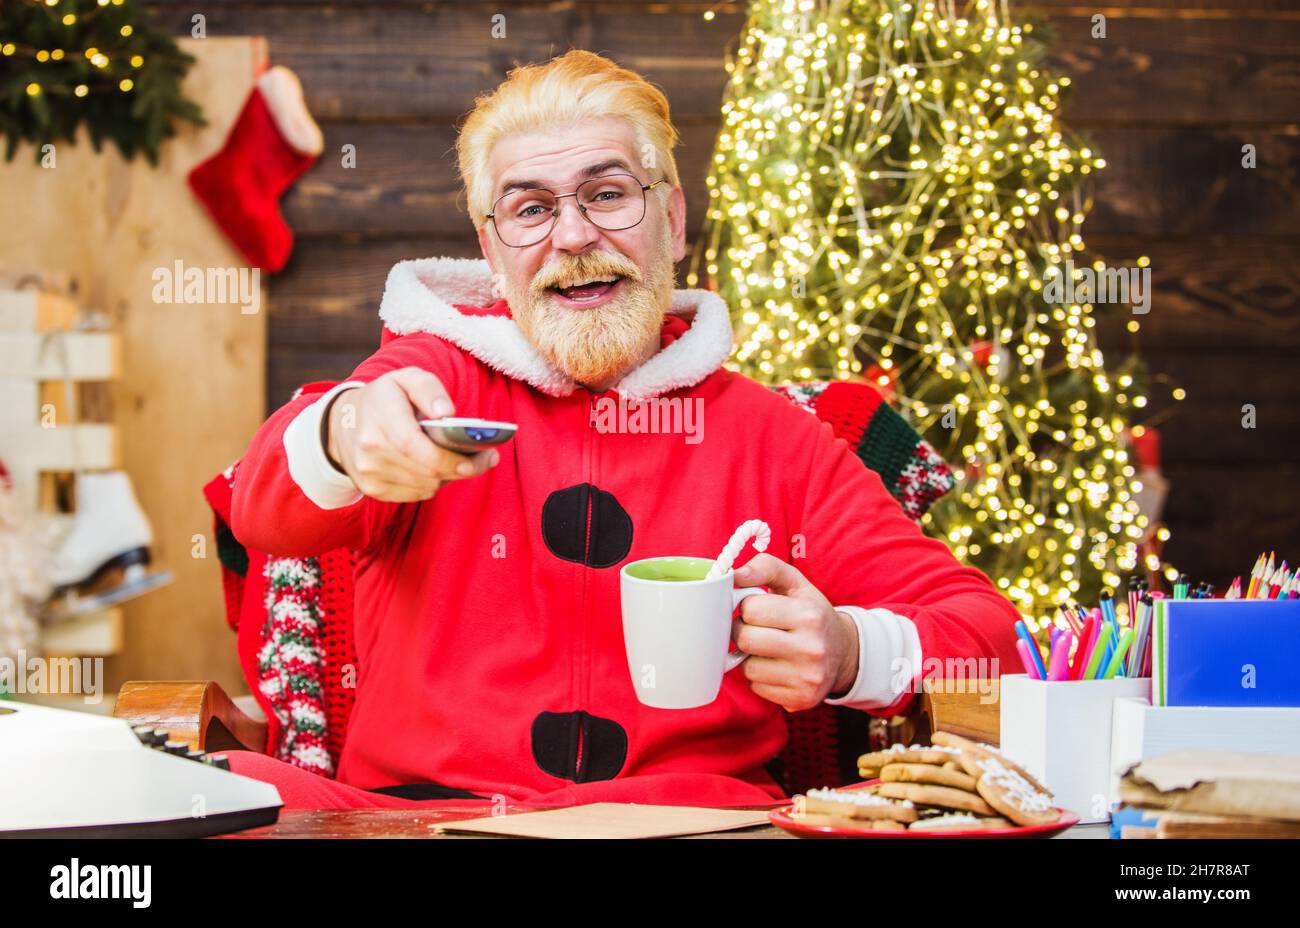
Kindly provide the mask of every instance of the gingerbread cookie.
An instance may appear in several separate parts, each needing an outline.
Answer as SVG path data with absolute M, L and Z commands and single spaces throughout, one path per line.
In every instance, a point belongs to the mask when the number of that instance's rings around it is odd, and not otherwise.
M 1023 826 L 1050 824 L 1059 820 L 1061 812 L 1051 805 L 1051 794 L 1038 788 L 998 759 L 990 757 L 977 762 L 983 774 L 978 780 L 977 791 L 997 811 L 1017 824 Z
M 887 819 L 842 819 L 836 815 L 805 815 L 799 820 L 811 825 L 832 825 L 836 828 L 846 828 L 861 832 L 907 832 L 907 825 L 898 821 L 894 821 Z
M 1011 827 L 1011 823 L 1007 820 L 1000 817 L 981 817 L 965 813 L 949 813 L 916 821 L 908 826 L 908 830 L 941 831 L 961 831 L 977 828 L 998 828 Z
M 881 780 L 885 782 L 902 782 L 923 783 L 950 787 L 974 793 L 977 780 L 963 771 L 950 769 L 945 766 L 925 764 L 891 763 L 882 768 L 880 775 Z
M 978 761 L 988 758 L 995 759 L 1005 767 L 1018 774 L 1037 790 L 1051 797 L 1052 793 L 1021 767 L 1002 755 L 997 749 L 990 745 L 973 741 L 952 733 L 939 731 L 934 733 L 932 737 L 937 743 L 958 750 L 958 761 L 967 773 L 978 780 L 983 773 Z
M 872 830 L 879 831 L 905 831 L 909 826 L 897 821 L 887 820 L 877 820 L 872 822 Z
M 901 744 L 896 744 L 888 749 L 861 755 L 858 760 L 859 773 L 866 778 L 874 778 L 884 766 L 894 763 L 914 763 L 939 765 L 956 760 L 958 752 L 951 748 L 917 745 L 905 746 Z
M 844 829 L 853 829 L 863 831 L 905 831 L 909 826 L 897 821 L 885 819 L 868 820 L 844 818 L 839 816 L 816 813 L 794 816 L 800 822 L 813 825 L 826 825 Z
M 945 786 L 918 783 L 889 782 L 879 784 L 878 796 L 909 801 L 916 805 L 928 805 L 970 812 L 980 815 L 993 816 L 997 813 L 980 794 Z
M 794 808 L 800 815 L 811 814 L 823 814 L 843 818 L 862 820 L 888 820 L 907 823 L 917 820 L 917 811 L 911 802 L 888 798 L 861 790 L 810 789 L 804 796 L 795 798 Z

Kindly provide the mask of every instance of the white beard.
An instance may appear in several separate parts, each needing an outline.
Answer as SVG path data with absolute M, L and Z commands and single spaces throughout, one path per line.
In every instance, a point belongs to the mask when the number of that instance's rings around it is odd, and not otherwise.
M 574 280 L 600 277 L 611 273 L 624 275 L 619 292 L 609 302 L 589 310 L 574 309 L 560 304 L 549 290 L 532 286 L 520 292 L 507 281 L 502 287 L 513 316 L 523 333 L 549 363 L 575 382 L 585 385 L 610 385 L 648 359 L 657 350 L 664 313 L 670 308 L 676 273 L 671 257 L 669 231 L 665 225 L 664 235 L 644 272 L 623 256 L 604 252 L 595 252 L 556 261 Z

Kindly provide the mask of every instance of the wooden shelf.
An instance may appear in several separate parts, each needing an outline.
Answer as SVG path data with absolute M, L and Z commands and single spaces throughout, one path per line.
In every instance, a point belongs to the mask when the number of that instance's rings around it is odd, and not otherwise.
M 121 375 L 121 347 L 119 335 L 107 332 L 73 332 L 57 335 L 58 343 L 43 333 L 0 332 L 0 368 L 6 376 L 20 379 L 61 381 L 67 379 L 82 381 L 112 380 Z
M 44 626 L 42 638 L 42 649 L 47 657 L 66 657 L 76 656 L 105 657 L 121 653 L 124 639 L 124 624 L 122 609 L 115 607 L 90 613 L 62 623 Z

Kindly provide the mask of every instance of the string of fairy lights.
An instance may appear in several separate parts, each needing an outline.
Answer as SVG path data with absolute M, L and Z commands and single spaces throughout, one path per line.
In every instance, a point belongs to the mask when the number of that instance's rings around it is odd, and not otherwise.
M 25 86 L 25 93 L 31 97 L 52 93 L 81 98 L 93 93 L 106 91 L 128 93 L 135 88 L 135 72 L 144 66 L 145 60 L 141 54 L 133 54 L 117 60 L 95 46 L 79 49 L 56 47 L 38 48 L 3 39 L 0 43 L 0 56 L 30 58 L 41 64 L 65 62 L 71 56 L 83 56 L 96 71 L 94 79 L 68 84 L 58 80 L 30 80 Z M 87 25 L 103 8 L 121 7 L 126 0 L 97 0 L 94 8 L 84 11 L 60 0 L 21 0 L 32 7 L 44 7 L 62 26 L 70 28 Z M 133 34 L 134 28 L 130 23 L 121 25 L 117 32 L 119 38 L 126 39 Z
M 87 140 L 97 153 L 105 142 L 112 143 L 127 161 L 141 153 L 150 164 L 158 164 L 162 144 L 178 132 L 180 124 L 206 125 L 200 106 L 185 95 L 182 85 L 195 60 L 170 35 L 154 26 L 147 10 L 136 0 L 10 0 L 0 3 L 0 83 L 7 91 L 0 95 L 0 132 L 4 139 L 4 157 L 11 160 L 21 146 L 28 145 L 44 166 L 53 166 L 54 143 L 78 144 L 79 139 Z
M 1081 227 L 1087 208 L 1080 186 L 1106 162 L 1065 133 L 1057 117 L 1068 77 L 1053 77 L 1035 63 L 1043 50 L 1030 25 L 1013 25 L 1003 2 L 977 0 L 960 9 L 945 0 L 756 0 L 733 60 L 708 185 L 707 229 L 687 283 L 697 286 L 702 270 L 733 307 L 738 348 L 729 366 L 768 382 L 869 376 L 899 389 L 898 403 L 913 423 L 958 470 L 958 486 L 925 517 L 929 530 L 945 537 L 958 557 L 981 567 L 1034 625 L 1049 622 L 1056 605 L 1119 587 L 1123 574 L 1164 567 L 1154 553 L 1140 566 L 1139 542 L 1148 531 L 1135 499 L 1140 486 L 1128 443 L 1131 419 L 1148 404 L 1136 364 L 1109 371 L 1097 343 L 1091 301 L 1047 302 L 1042 291 L 1053 273 L 1106 272 L 1104 262 L 1086 262 Z

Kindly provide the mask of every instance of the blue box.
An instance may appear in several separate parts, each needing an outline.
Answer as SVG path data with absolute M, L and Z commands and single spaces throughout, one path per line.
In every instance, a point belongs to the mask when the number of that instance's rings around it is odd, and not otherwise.
M 1152 635 L 1153 659 L 1153 704 L 1159 706 L 1277 707 L 1300 707 L 1300 600 L 1179 600 L 1157 599 Z

